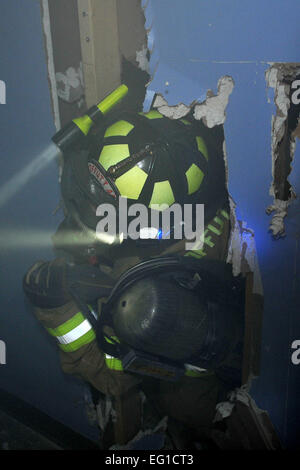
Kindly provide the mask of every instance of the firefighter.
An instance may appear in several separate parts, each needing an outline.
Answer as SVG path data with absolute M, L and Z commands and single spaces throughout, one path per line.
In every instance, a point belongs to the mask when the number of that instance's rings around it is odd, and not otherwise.
M 170 120 L 153 109 L 146 113 L 122 113 L 113 115 L 86 138 L 85 144 L 64 149 L 64 166 L 61 183 L 65 217 L 53 238 L 58 255 L 53 261 L 37 261 L 24 276 L 24 290 L 33 305 L 35 316 L 57 342 L 63 371 L 81 378 L 92 386 L 103 397 L 111 397 L 115 413 L 113 442 L 124 444 L 134 437 L 141 428 L 143 395 L 159 418 L 167 416 L 174 437 L 179 434 L 187 446 L 194 440 L 209 438 L 216 405 L 222 387 L 213 358 L 220 353 L 212 350 L 192 365 L 188 361 L 204 345 L 208 333 L 203 326 L 214 310 L 220 316 L 225 309 L 212 307 L 215 275 L 218 283 L 219 272 L 231 281 L 225 264 L 230 230 L 229 207 L 223 152 L 224 133 L 221 125 L 209 130 L 203 123 L 193 119 L 192 114 L 184 119 Z M 168 234 L 163 234 L 159 225 L 155 236 L 150 238 L 125 239 L 120 231 L 114 235 L 96 231 L 100 219 L 96 211 L 100 204 L 108 204 L 118 210 L 121 196 L 129 207 L 139 202 L 150 212 L 158 205 L 171 209 L 174 204 L 204 205 L 205 228 L 200 248 L 185 250 L 186 239 L 178 240 L 175 236 L 175 219 L 171 219 Z M 167 367 L 180 364 L 178 380 L 170 381 L 150 373 L 144 375 L 125 368 L 118 345 L 123 342 L 129 351 L 145 352 L 147 359 L 157 357 L 165 359 Z M 198 292 L 193 288 L 205 275 L 212 276 L 212 282 Z M 165 260 L 178 263 L 173 270 L 168 267 L 166 273 L 159 263 L 153 264 L 156 259 L 163 264 Z M 131 268 L 136 268 L 135 273 L 145 273 L 135 278 L 124 291 L 124 280 L 132 276 Z M 99 320 L 110 316 L 116 321 L 99 327 Z M 229 344 L 220 333 L 219 343 Z M 186 320 L 188 312 L 192 312 L 192 320 Z M 146 266 L 150 269 L 149 274 L 142 270 Z M 199 292 L 205 295 L 205 302 L 199 296 Z M 157 220 L 161 223 L 162 209 Z M 224 331 L 229 326 L 222 322 Z M 205 269 L 201 275 L 201 262 Z M 115 286 L 123 286 L 120 292 Z M 111 308 L 107 311 L 107 299 Z M 185 264 L 182 269 L 181 258 Z

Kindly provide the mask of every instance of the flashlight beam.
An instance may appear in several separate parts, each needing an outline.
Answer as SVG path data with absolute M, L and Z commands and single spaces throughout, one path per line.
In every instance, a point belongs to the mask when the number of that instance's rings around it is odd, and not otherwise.
M 56 145 L 51 142 L 41 154 L 40 154 L 18 173 L 14 176 L 0 188 L 0 208 L 2 207 L 13 197 L 33 178 L 39 173 L 52 161 L 58 156 L 60 152 Z

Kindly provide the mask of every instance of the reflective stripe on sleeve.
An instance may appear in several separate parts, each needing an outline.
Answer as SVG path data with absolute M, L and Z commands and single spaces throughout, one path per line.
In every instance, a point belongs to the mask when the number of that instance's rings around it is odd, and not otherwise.
M 68 344 L 78 339 L 90 330 L 92 329 L 91 324 L 87 321 L 89 320 L 84 320 L 82 323 L 68 333 L 64 335 L 56 337 L 60 344 Z
M 75 351 L 94 340 L 96 337 L 95 333 L 89 321 L 79 312 L 71 318 L 64 323 L 54 329 L 50 328 L 46 328 L 48 332 L 58 340 L 59 346 L 63 351 L 67 352 L 71 352 Z

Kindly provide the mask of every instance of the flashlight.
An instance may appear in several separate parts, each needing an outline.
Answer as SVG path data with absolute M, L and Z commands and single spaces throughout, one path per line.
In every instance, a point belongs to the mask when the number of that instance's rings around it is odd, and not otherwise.
M 59 148 L 63 153 L 77 142 L 83 135 L 86 136 L 94 124 L 100 124 L 103 120 L 105 115 L 128 94 L 128 87 L 123 84 L 107 96 L 98 104 L 91 107 L 84 116 L 75 119 L 68 123 L 53 136 L 52 140 Z

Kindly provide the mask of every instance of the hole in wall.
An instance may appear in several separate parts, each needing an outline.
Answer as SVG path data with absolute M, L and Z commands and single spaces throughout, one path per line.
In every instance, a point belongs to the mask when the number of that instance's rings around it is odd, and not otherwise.
M 280 238 L 285 236 L 285 230 L 284 219 L 287 215 L 289 206 L 297 196 L 294 189 L 288 179 L 291 174 L 296 145 L 296 139 L 300 137 L 300 127 L 299 123 L 300 107 L 300 63 L 275 63 L 266 71 L 266 78 L 267 86 L 274 89 L 274 100 L 276 107 L 276 114 L 272 118 L 272 140 L 271 144 L 272 158 L 272 183 L 270 189 L 270 195 L 274 197 L 274 202 L 265 210 L 268 215 L 272 214 L 272 219 L 270 223 L 270 231 L 275 239 Z

